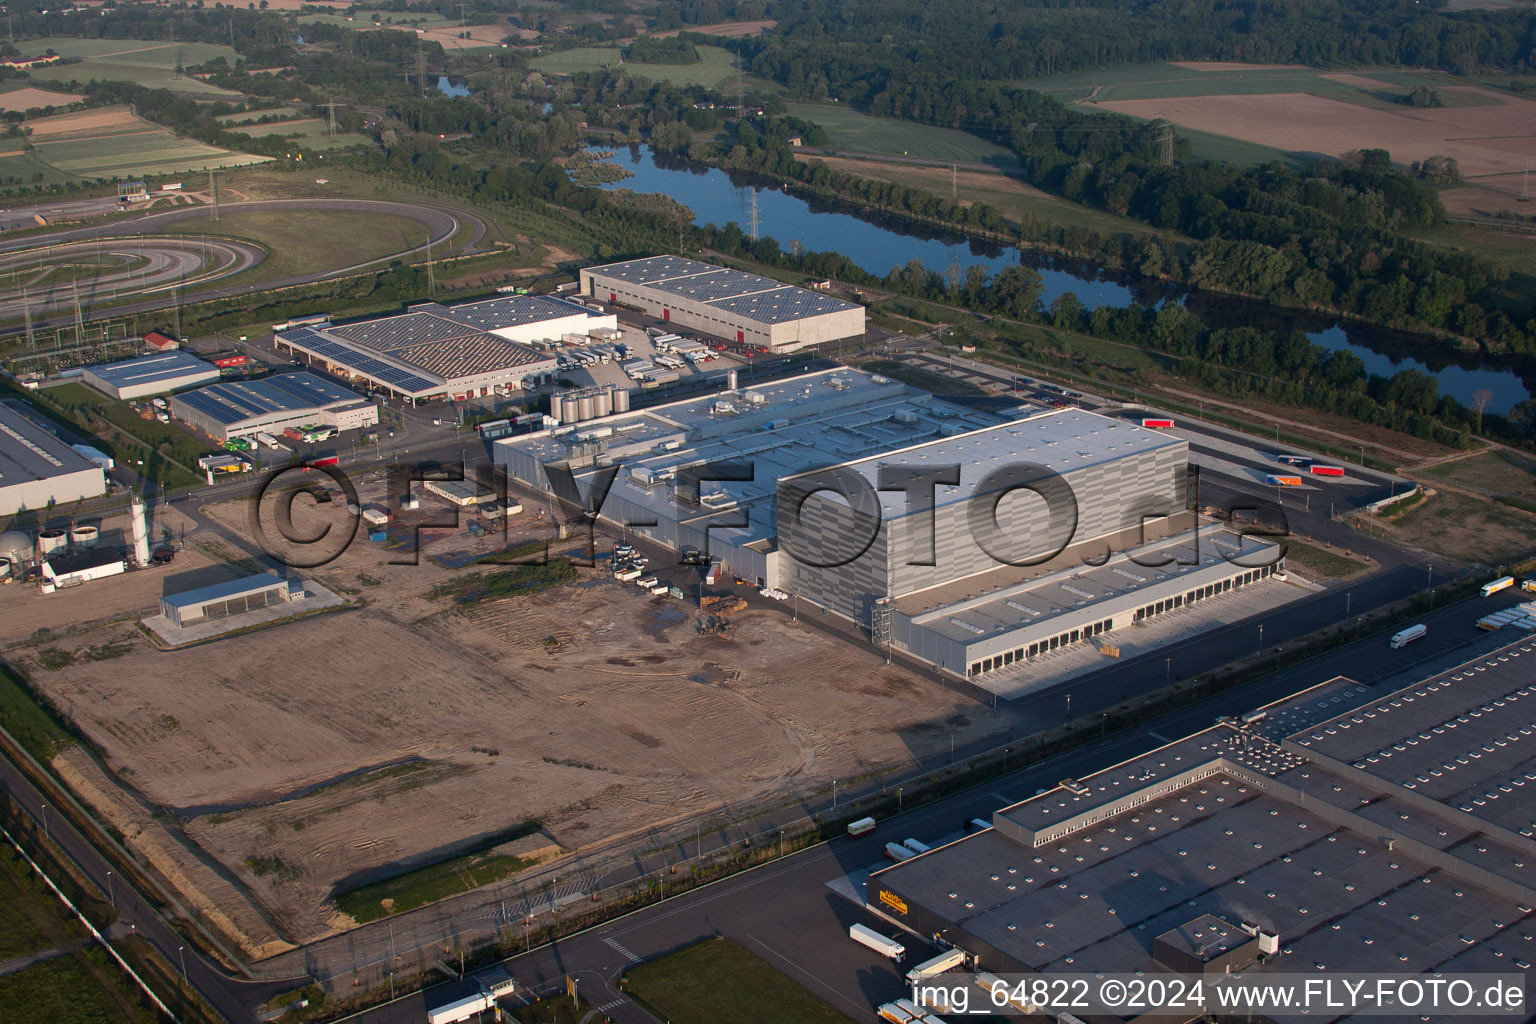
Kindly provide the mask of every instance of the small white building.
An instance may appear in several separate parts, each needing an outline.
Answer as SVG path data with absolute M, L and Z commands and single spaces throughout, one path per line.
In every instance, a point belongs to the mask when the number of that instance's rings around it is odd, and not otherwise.
M 127 567 L 126 561 L 120 552 L 113 550 L 86 550 L 73 553 L 53 554 L 43 561 L 41 567 L 42 587 L 45 593 L 124 573 Z

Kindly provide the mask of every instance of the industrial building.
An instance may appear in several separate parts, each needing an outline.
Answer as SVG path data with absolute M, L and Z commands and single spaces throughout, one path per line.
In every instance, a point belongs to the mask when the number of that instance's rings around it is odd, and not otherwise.
M 734 575 L 805 598 L 868 629 L 871 637 L 964 678 L 1014 672 L 1057 650 L 1270 579 L 1280 565 L 1273 547 L 1201 521 L 1185 507 L 1186 441 L 1079 409 L 1015 408 L 999 413 L 955 406 L 886 377 L 838 368 L 497 441 L 493 455 L 510 477 L 584 507 L 599 471 L 619 467 L 599 509 L 601 516 L 675 548 L 704 550 Z M 1053 508 L 1028 487 L 1065 492 L 1063 508 Z M 899 477 L 930 473 L 930 485 L 909 491 Z M 566 486 L 552 467 L 568 467 L 575 479 Z M 785 501 L 793 502 L 799 515 L 780 520 Z
M 261 432 L 281 433 L 287 427 L 306 425 L 327 425 L 339 431 L 376 425 L 378 421 L 378 405 L 313 373 L 299 371 L 254 380 L 223 382 L 175 396 L 169 401 L 172 414 L 222 442 L 237 437 L 249 437 Z
M 41 509 L 102 495 L 107 491 L 107 480 L 101 465 L 77 451 L 36 420 L 25 414 L 19 404 L 0 402 L 0 515 L 9 516 L 23 510 Z
M 1315 974 L 1524 972 L 1536 958 L 1536 882 L 1528 865 L 1536 852 L 1532 759 L 1536 735 L 1536 686 L 1531 683 L 1536 641 L 1528 638 L 1388 694 L 1341 677 L 1080 780 L 1074 780 L 993 813 L 991 827 L 869 875 L 865 896 L 869 909 L 924 938 L 938 937 L 977 956 L 980 971 L 1034 975 L 1183 971 L 1207 976 L 1237 971 Z M 1304 1010 L 1269 1011 L 1264 1020 L 1303 1022 Z M 1134 1019 L 1107 1011 L 1076 1015 L 1088 1020 Z
M 790 352 L 821 343 L 862 336 L 865 331 L 865 311 L 862 306 L 756 275 L 670 255 L 663 255 L 580 270 L 580 292 L 603 301 L 623 304 L 684 327 L 772 352 Z
M 127 400 L 152 396 L 217 381 L 221 375 L 218 369 L 185 351 L 175 350 L 165 353 L 145 356 L 117 362 L 86 367 L 82 375 L 85 382 L 111 397 Z
M 178 594 L 162 597 L 160 603 L 161 612 L 174 626 L 183 627 L 207 620 L 224 618 L 247 611 L 288 602 L 294 599 L 295 593 L 288 580 L 269 574 L 256 574 L 206 586 Z M 302 597 L 303 591 L 301 586 L 296 593 Z
M 450 306 L 433 302 L 409 306 L 405 313 L 340 324 L 323 322 L 278 333 L 273 337 L 276 350 L 304 356 L 338 375 L 370 385 L 389 394 L 417 401 L 438 398 L 462 399 L 490 395 L 499 389 L 520 388 L 524 379 L 550 377 L 558 367 L 554 354 L 531 347 L 533 342 L 559 339 L 568 334 L 583 335 L 600 328 L 617 329 L 616 316 L 600 313 L 578 303 L 550 296 L 511 295 Z
M 127 568 L 127 561 L 118 549 L 104 548 L 99 550 L 57 551 L 46 556 L 41 562 L 41 587 L 44 593 L 124 573 Z

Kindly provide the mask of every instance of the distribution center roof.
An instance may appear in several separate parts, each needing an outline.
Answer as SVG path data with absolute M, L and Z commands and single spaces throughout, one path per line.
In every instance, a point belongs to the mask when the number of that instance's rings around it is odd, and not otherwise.
M 227 426 L 271 414 L 323 408 L 343 403 L 356 403 L 364 400 L 357 394 L 312 373 L 301 371 L 281 374 L 257 380 L 219 383 L 177 396 L 177 401 Z
M 1337 742 L 1337 722 L 1401 712 L 1403 695 L 1440 704 L 1424 683 L 1388 697 L 1350 680 L 1336 679 L 1264 709 L 1264 717 L 1246 725 L 1230 720 L 1078 782 L 1072 781 L 995 813 L 994 827 L 871 875 L 870 903 L 883 885 L 954 929 L 949 936 L 961 946 L 976 939 L 1020 964 L 1045 973 L 1154 970 L 1153 939 L 1209 913 L 1230 924 L 1250 923 L 1278 934 L 1282 952 L 1260 969 L 1297 972 L 1335 971 L 1454 972 L 1526 970 L 1536 955 L 1526 851 L 1447 813 L 1410 801 L 1396 784 L 1333 770 L 1293 741 L 1319 734 Z M 1483 679 L 1498 666 L 1519 684 L 1513 655 L 1536 656 L 1536 644 L 1525 640 L 1445 675 Z M 1530 717 L 1497 708 L 1506 731 Z M 1269 1013 L 1269 1019 L 1302 1021 L 1304 1016 Z M 1414 842 L 1434 851 L 1416 857 Z
M 94 365 L 87 368 L 93 375 L 116 388 L 131 388 L 164 382 L 170 387 L 171 382 L 193 375 L 205 375 L 218 376 L 218 369 L 185 351 L 174 351 L 167 353 L 147 356 L 106 364 Z
M 36 481 L 94 468 L 94 464 L 40 424 L 7 403 L 0 401 L 0 486 Z
M 527 295 L 510 295 L 448 307 L 434 302 L 410 306 L 405 313 L 339 324 L 321 324 L 280 333 L 281 341 L 388 385 L 403 393 L 419 395 L 441 390 L 453 380 L 482 373 L 548 362 L 550 358 L 530 347 L 498 336 L 494 331 L 595 314 L 586 307 L 557 298 Z
M 753 274 L 669 255 L 664 255 L 586 269 L 588 274 L 617 280 L 686 298 L 744 318 L 767 324 L 776 324 L 857 308 L 855 304 Z

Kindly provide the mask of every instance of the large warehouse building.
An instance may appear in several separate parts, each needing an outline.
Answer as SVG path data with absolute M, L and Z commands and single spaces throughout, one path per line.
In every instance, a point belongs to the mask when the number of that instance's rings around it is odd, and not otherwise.
M 865 897 L 869 909 L 926 939 L 937 936 L 977 957 L 980 971 L 1037 976 L 1182 972 L 1213 978 L 1235 971 L 1327 977 L 1384 973 L 1413 977 L 1526 972 L 1536 960 L 1536 880 L 1530 867 L 1536 848 L 1532 805 L 1536 643 L 1528 638 L 1388 694 L 1341 677 L 1081 780 L 1074 780 L 993 813 L 991 827 L 868 876 Z M 1266 1009 L 1258 1019 L 1299 1023 L 1319 1017 L 1314 1011 Z M 1105 1009 L 1072 1013 L 1088 1021 L 1133 1020 L 1135 1015 Z M 1351 1010 L 1335 1006 L 1322 1014 L 1329 1020 L 1354 1019 Z
M 377 425 L 379 407 L 361 396 L 312 373 L 300 371 L 247 381 L 221 383 L 175 396 L 170 401 L 172 414 L 220 441 L 267 432 L 280 433 L 284 428 L 308 425 L 328 425 L 339 431 Z
M 627 305 L 659 318 L 741 344 L 764 347 L 773 352 L 789 352 L 817 344 L 861 336 L 865 331 L 865 311 L 862 306 L 745 272 L 723 268 L 675 256 L 663 255 L 580 270 L 581 292 L 602 301 Z
M 284 603 L 293 599 L 294 591 L 289 581 L 268 573 L 251 575 L 206 586 L 178 594 L 163 596 L 160 601 L 161 613 L 176 626 L 183 627 L 207 620 L 224 618 L 247 611 Z
M 598 313 L 580 304 L 549 296 L 511 295 L 448 307 L 434 302 L 411 306 L 402 314 L 338 324 L 324 322 L 278 333 L 273 337 L 276 350 L 302 355 L 338 375 L 414 401 L 445 398 L 457 400 L 492 394 L 497 388 L 520 388 L 525 378 L 552 375 L 557 367 L 555 355 L 530 347 L 533 341 L 559 339 L 565 334 L 585 335 L 597 328 L 618 328 L 615 315 Z
M 220 370 L 185 351 L 171 351 L 112 363 L 86 367 L 82 377 L 87 383 L 106 394 L 119 399 L 128 400 L 158 395 L 219 380 Z
M 23 510 L 36 510 L 98 496 L 106 493 L 107 483 L 102 467 L 80 453 L 18 407 L 7 402 L 0 402 L 0 515 L 9 516 Z
M 620 468 L 600 508 L 601 516 L 674 547 L 703 549 L 735 575 L 796 594 L 865 627 L 880 640 L 963 677 L 1009 672 L 1069 646 L 1270 578 L 1275 550 L 1200 521 L 1184 506 L 1187 441 L 1078 409 L 1015 409 L 1004 415 L 954 406 L 891 379 L 856 370 L 838 368 L 496 442 L 495 457 L 513 479 L 552 490 L 547 466 L 568 466 L 582 495 L 609 464 Z M 1066 495 L 1054 508 L 1021 483 Z M 901 478 L 927 474 L 931 485 L 909 489 Z M 746 466 L 750 479 L 712 480 L 735 473 Z M 825 490 L 832 483 L 851 500 Z M 784 517 L 786 502 L 799 514 Z

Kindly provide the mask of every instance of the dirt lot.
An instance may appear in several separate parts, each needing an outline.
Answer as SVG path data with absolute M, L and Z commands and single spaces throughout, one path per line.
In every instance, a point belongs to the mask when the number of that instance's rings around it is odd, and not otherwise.
M 1536 101 L 1487 90 L 1476 91 L 1490 101 L 1487 105 L 1432 109 L 1375 110 L 1331 99 L 1297 93 L 1210 96 L 1109 101 L 1097 106 L 1146 119 L 1165 118 L 1189 128 L 1293 151 L 1337 155 L 1356 148 L 1385 148 L 1396 162 L 1405 164 L 1439 154 L 1455 158 L 1468 179 L 1523 171 L 1527 158 L 1536 157 Z
M 1277 64 L 1254 64 L 1239 62 L 1200 61 L 1174 61 L 1169 63 L 1175 66 L 1194 71 L 1223 72 L 1232 71 L 1302 69 L 1306 65 Z
M 1398 543 L 1442 555 L 1464 564 L 1481 564 L 1489 567 L 1515 563 L 1530 555 L 1536 544 L 1532 539 L 1536 516 L 1490 501 L 1482 501 L 1459 493 L 1440 491 L 1398 516 L 1354 516 L 1358 527 Z
M 775 794 L 813 791 L 880 766 L 975 739 L 1004 723 L 993 711 L 791 620 L 779 606 L 738 612 L 725 636 L 702 636 L 695 629 L 696 611 L 676 599 L 645 595 L 601 569 L 582 569 L 576 582 L 533 597 L 514 597 L 461 607 L 431 591 L 467 570 L 388 564 L 403 554 L 363 540 L 312 575 L 362 606 L 178 652 L 159 652 L 121 626 L 133 649 L 114 659 L 43 671 L 28 652 L 19 661 L 48 694 L 68 704 L 115 771 L 255 894 L 289 940 L 304 941 L 348 924 L 324 902 L 335 883 L 411 858 L 427 858 L 535 817 L 568 850 L 651 831 L 698 812 L 746 808 Z M 491 549 L 464 533 L 444 531 L 424 549 L 431 559 Z M 346 514 L 301 498 L 294 522 L 304 531 Z M 531 507 L 516 524 L 511 542 L 553 532 Z M 209 512 L 232 530 L 249 531 L 244 506 L 217 506 Z M 204 529 L 188 538 L 216 552 L 222 546 Z M 69 641 L 78 647 L 102 642 L 88 631 Z M 259 921 L 263 914 L 249 906 L 230 917 Z M 250 862 L 282 867 L 256 875 Z

